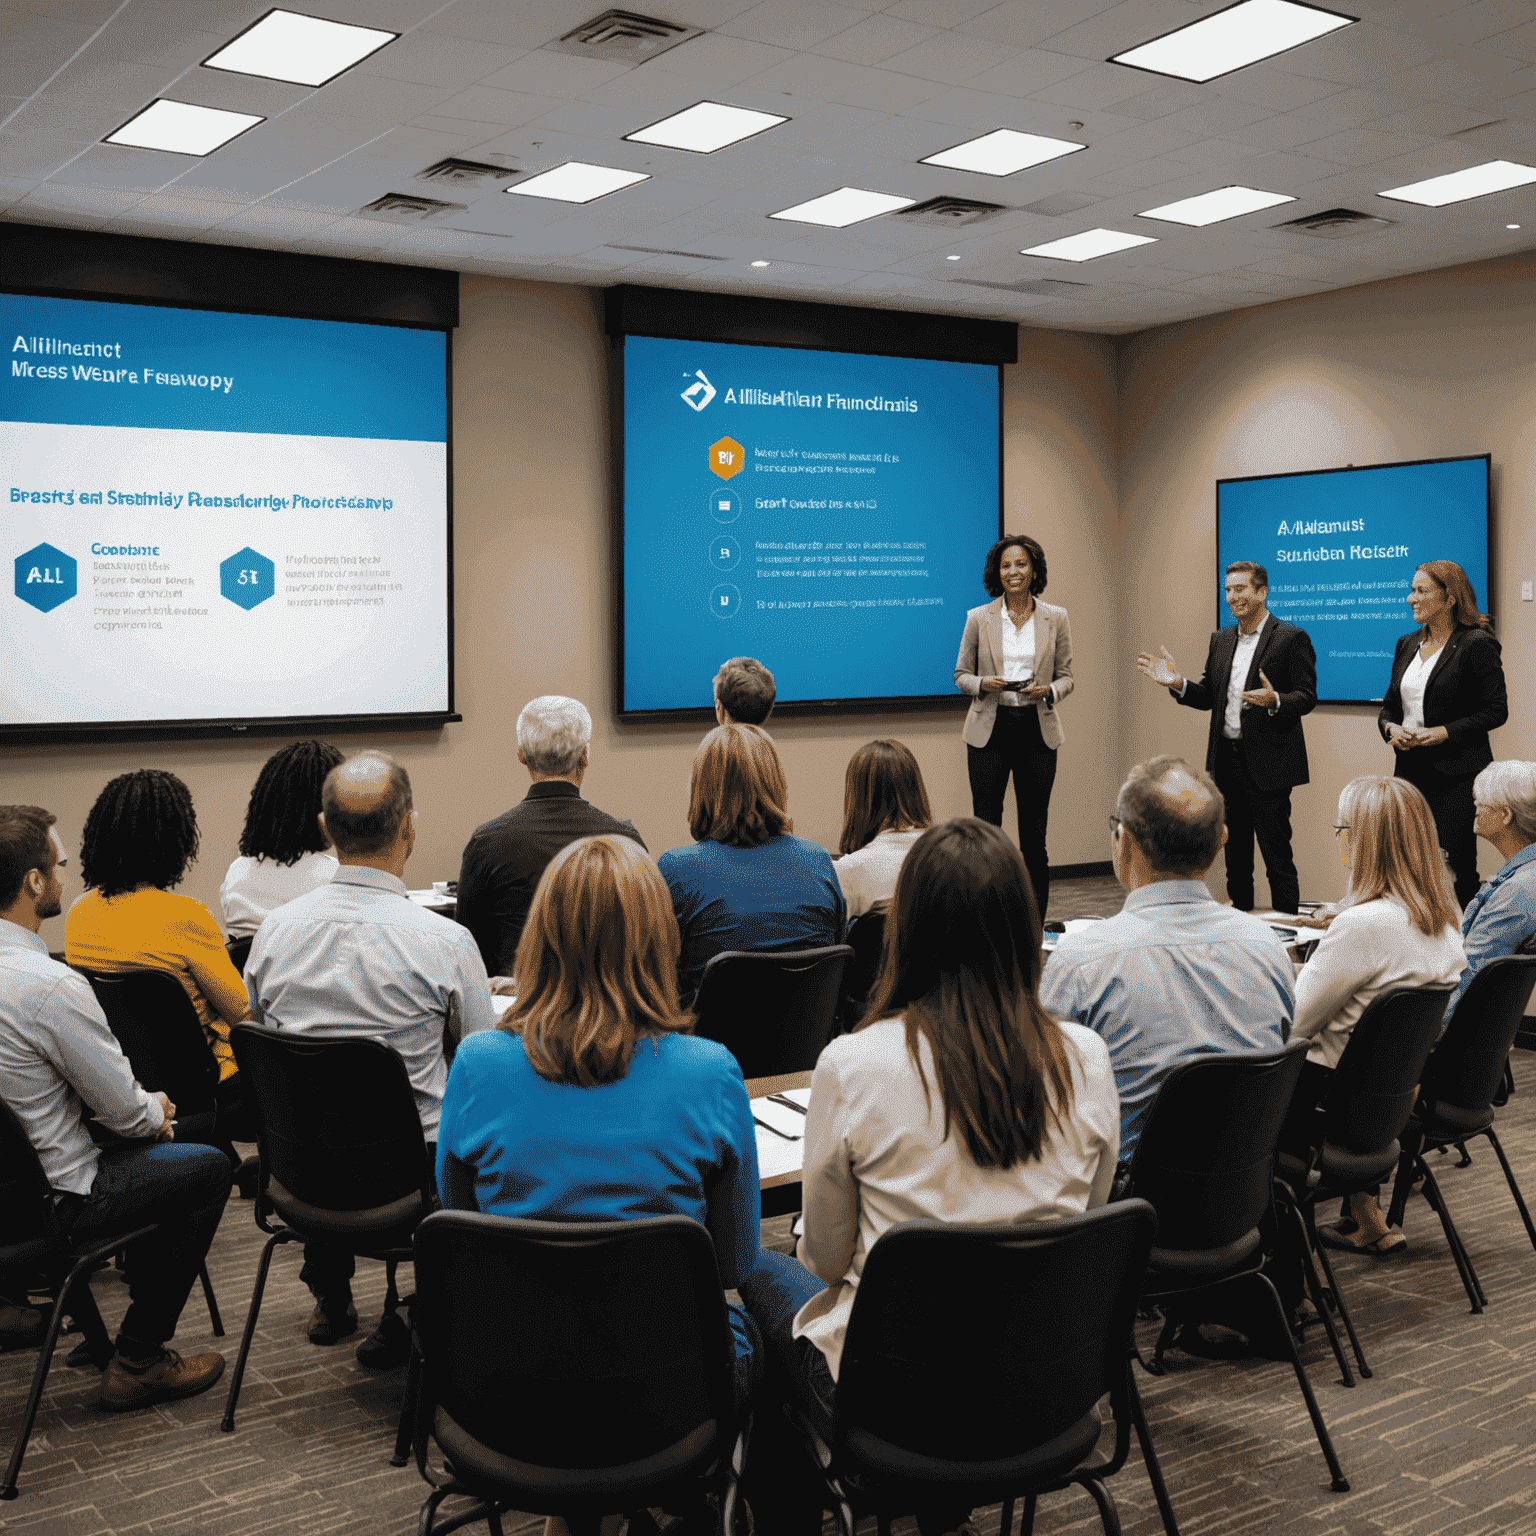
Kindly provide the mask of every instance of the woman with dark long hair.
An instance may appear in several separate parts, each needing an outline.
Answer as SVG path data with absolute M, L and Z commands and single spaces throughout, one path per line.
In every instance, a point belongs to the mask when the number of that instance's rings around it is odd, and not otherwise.
M 766 1339 L 770 1381 L 781 1392 L 832 1402 L 846 1329 L 866 1256 L 882 1234 L 898 1222 L 919 1218 L 968 1223 L 1032 1220 L 1080 1213 L 1107 1201 L 1115 1170 L 1119 1136 L 1119 1104 L 1107 1046 L 1084 1026 L 1056 1023 L 1038 1001 L 1042 938 L 1023 858 L 997 827 L 966 817 L 926 830 L 903 861 L 887 925 L 884 963 L 862 1024 L 826 1047 L 815 1068 L 803 1159 L 804 1229 L 796 1259 L 765 1250 L 740 1293 Z M 923 1536 L 955 1529 L 965 1511 L 935 1509 L 918 1513 Z M 819 1530 L 819 1510 L 775 1511 L 775 1529 Z
M 844 896 L 849 921 L 891 899 L 902 862 L 923 831 L 932 824 L 932 812 L 916 756 L 901 742 L 885 739 L 872 741 L 855 751 L 846 769 L 844 819 L 835 871 Z

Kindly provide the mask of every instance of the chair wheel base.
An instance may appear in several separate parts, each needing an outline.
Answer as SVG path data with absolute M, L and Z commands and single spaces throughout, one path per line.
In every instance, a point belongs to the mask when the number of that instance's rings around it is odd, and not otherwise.
M 1350 1484 L 1347 1478 L 1341 1476 L 1333 1479 L 1331 1485 L 1332 1491 L 1339 1493 L 1346 1493 L 1350 1491 Z

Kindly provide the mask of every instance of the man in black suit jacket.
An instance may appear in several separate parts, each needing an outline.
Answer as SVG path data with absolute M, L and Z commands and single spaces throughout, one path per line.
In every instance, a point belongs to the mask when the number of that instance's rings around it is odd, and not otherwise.
M 528 703 L 517 720 L 518 761 L 526 766 L 533 781 L 523 801 L 475 830 L 463 853 L 457 893 L 457 919 L 473 933 L 489 975 L 510 975 L 533 896 L 545 868 L 562 849 L 582 837 L 619 834 L 646 846 L 632 822 L 611 817 L 580 797 L 580 786 L 589 762 L 591 716 L 579 701 L 559 696 L 543 696 Z
M 1254 905 L 1253 844 L 1257 836 L 1274 911 L 1296 912 L 1300 888 L 1291 848 L 1290 790 L 1309 779 L 1301 718 L 1316 706 L 1315 652 L 1306 632 L 1267 613 L 1267 571 L 1253 562 L 1237 561 L 1228 566 L 1224 586 L 1237 626 L 1220 628 L 1211 637 L 1205 669 L 1198 683 L 1183 677 L 1165 647 L 1159 659 L 1144 653 L 1138 660 L 1139 671 L 1168 688 L 1179 703 L 1211 712 L 1206 765 L 1226 801 L 1226 867 L 1228 894 L 1236 907 L 1250 911 Z

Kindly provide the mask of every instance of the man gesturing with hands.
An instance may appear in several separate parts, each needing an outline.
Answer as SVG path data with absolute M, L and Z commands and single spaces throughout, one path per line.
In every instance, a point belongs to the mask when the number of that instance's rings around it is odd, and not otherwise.
M 1275 618 L 1267 609 L 1268 579 L 1263 565 L 1238 560 L 1227 567 L 1223 588 L 1237 625 L 1218 629 L 1211 637 L 1204 671 L 1198 683 L 1184 676 L 1165 646 L 1158 657 L 1142 652 L 1137 663 L 1140 673 L 1168 689 L 1180 704 L 1211 712 L 1206 765 L 1226 801 L 1226 875 L 1229 898 L 1238 909 L 1251 910 L 1254 905 L 1254 839 L 1263 857 L 1273 910 L 1295 913 L 1300 889 L 1291 846 L 1290 791 L 1310 778 L 1301 718 L 1316 706 L 1316 666 L 1313 645 L 1304 630 Z

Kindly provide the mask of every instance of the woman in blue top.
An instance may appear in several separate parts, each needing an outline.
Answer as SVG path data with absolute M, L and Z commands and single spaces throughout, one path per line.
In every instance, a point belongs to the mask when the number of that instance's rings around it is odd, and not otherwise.
M 694 759 L 690 788 L 689 827 L 695 843 L 665 852 L 657 863 L 670 891 L 682 941 L 678 986 L 685 1000 L 691 1001 L 707 961 L 723 951 L 811 949 L 841 943 L 845 911 L 843 895 L 830 857 L 817 843 L 793 836 L 783 767 L 771 737 L 758 726 L 729 723 L 708 733 Z
M 644 850 L 628 838 L 608 835 L 581 839 L 562 850 L 546 869 L 534 896 L 514 966 L 517 1001 L 499 1028 L 463 1040 L 448 1078 L 437 1145 L 437 1177 L 443 1207 L 538 1219 L 600 1220 L 683 1214 L 708 1227 L 724 1287 L 733 1289 L 754 1269 L 759 1251 L 760 1196 L 754 1125 L 741 1070 L 727 1048 L 686 1034 L 690 1021 L 677 1004 L 676 973 L 679 939 L 665 884 Z M 743 1311 L 732 1307 L 738 1401 L 750 1391 L 756 1366 L 756 1330 Z

